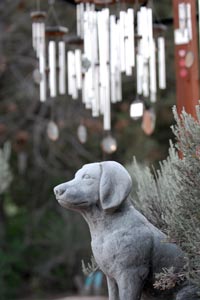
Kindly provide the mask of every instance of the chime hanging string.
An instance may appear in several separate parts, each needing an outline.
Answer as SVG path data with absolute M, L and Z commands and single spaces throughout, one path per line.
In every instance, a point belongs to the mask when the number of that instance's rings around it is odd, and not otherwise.
M 39 12 L 40 10 L 40 0 L 36 0 L 36 8 Z
M 55 20 L 55 25 L 59 25 L 59 21 L 54 7 L 55 1 L 56 0 L 50 0 L 48 1 L 49 7 L 47 14 L 47 22 L 51 15 L 52 15 L 54 22 Z

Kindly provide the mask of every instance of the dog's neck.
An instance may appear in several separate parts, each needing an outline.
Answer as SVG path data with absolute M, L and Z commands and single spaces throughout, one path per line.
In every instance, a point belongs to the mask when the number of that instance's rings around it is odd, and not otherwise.
M 107 212 L 102 209 L 100 205 L 94 205 L 90 207 L 90 208 L 83 211 L 81 211 L 81 214 L 84 218 L 88 224 L 92 238 L 94 238 L 100 233 L 109 230 L 110 226 L 112 226 L 113 220 L 113 214 L 115 214 L 115 216 L 120 218 L 123 214 L 124 217 L 124 213 L 129 211 L 131 205 L 130 201 L 127 200 L 122 204 L 113 212 Z

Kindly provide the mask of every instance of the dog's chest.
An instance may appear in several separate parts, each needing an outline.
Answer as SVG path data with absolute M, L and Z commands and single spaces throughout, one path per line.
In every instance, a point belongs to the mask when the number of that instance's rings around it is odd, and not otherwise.
M 132 252 L 131 250 L 131 246 L 134 242 L 132 239 L 132 234 L 131 236 L 127 233 L 123 232 L 119 233 L 119 231 L 115 232 L 112 232 L 112 234 L 104 235 L 99 234 L 99 236 L 92 239 L 92 243 L 91 243 L 93 254 L 97 263 L 101 269 L 106 275 L 111 276 L 115 276 L 118 270 L 122 270 L 135 263 L 139 258 L 140 254 L 140 250 Z

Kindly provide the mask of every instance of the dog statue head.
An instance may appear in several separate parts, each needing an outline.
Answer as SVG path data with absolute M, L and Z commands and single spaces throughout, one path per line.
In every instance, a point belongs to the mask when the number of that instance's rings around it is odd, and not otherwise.
M 54 188 L 54 192 L 59 204 L 65 208 L 80 211 L 88 208 L 93 205 L 99 203 L 104 211 L 113 211 L 117 209 L 127 198 L 131 190 L 132 186 L 132 181 L 130 176 L 124 167 L 118 163 L 114 161 L 106 161 L 104 162 L 87 164 L 82 167 L 75 175 L 74 179 L 65 183 L 59 185 Z

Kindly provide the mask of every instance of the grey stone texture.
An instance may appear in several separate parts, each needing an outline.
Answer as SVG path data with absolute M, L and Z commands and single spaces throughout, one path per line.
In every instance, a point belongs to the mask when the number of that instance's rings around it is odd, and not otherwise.
M 59 185 L 54 188 L 56 198 L 60 205 L 67 209 L 79 212 L 88 223 L 91 235 L 91 245 L 94 257 L 100 268 L 106 276 L 108 285 L 109 300 L 139 300 L 143 294 L 143 299 L 150 300 L 156 299 L 173 300 L 195 300 L 199 299 L 187 286 L 177 287 L 169 291 L 159 291 L 152 288 L 155 281 L 155 274 L 162 272 L 162 268 L 169 268 L 173 266 L 176 272 L 180 271 L 184 263 L 184 256 L 181 250 L 174 244 L 167 242 L 166 236 L 158 229 L 154 226 L 138 211 L 132 205 L 129 194 L 132 188 L 132 184 L 131 177 L 123 166 L 114 161 L 105 161 L 105 162 L 86 164 L 75 175 L 74 179 L 68 182 Z

